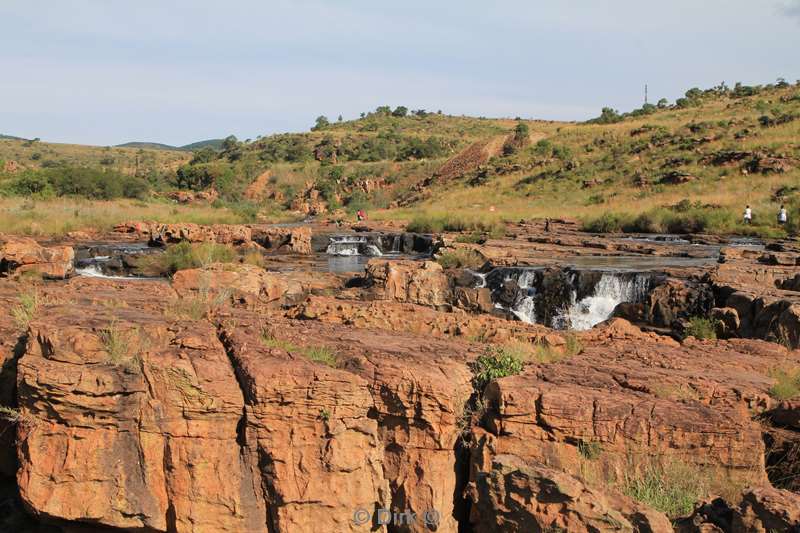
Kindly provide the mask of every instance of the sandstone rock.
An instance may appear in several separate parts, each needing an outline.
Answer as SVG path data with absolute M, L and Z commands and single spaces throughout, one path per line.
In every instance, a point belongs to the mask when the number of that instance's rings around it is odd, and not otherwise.
M 250 230 L 247 226 L 222 225 L 203 226 L 191 223 L 181 223 L 177 224 L 159 224 L 151 230 L 150 241 L 153 245 L 163 245 L 185 241 L 192 242 L 211 242 L 240 244 L 251 240 Z
M 27 347 L 18 364 L 18 398 L 22 415 L 32 421 L 31 426 L 20 426 L 18 482 L 23 502 L 39 516 L 91 524 L 99 530 L 108 527 L 178 532 L 239 531 L 266 532 L 263 505 L 257 500 L 256 485 L 236 437 L 243 410 L 243 399 L 228 359 L 210 323 L 165 323 L 165 318 L 130 309 L 118 309 L 112 319 L 107 307 L 83 307 L 78 315 L 67 306 L 47 311 L 40 321 L 32 322 Z
M 745 490 L 739 503 L 732 505 L 721 499 L 705 502 L 696 508 L 692 516 L 678 523 L 676 529 L 680 533 L 700 533 L 711 532 L 740 533 L 761 533 L 780 532 L 795 533 L 800 531 L 800 496 L 792 492 L 765 486 Z
M 278 276 L 267 272 L 259 267 L 247 264 L 232 264 L 214 263 L 203 268 L 182 270 L 175 273 L 172 280 L 173 287 L 180 296 L 203 293 L 208 294 L 238 296 L 248 298 L 254 297 L 258 300 L 267 303 L 280 301 L 288 290 L 287 283 Z
M 411 261 L 390 261 L 379 259 L 371 259 L 366 268 L 366 274 L 367 284 L 373 288 L 373 294 L 380 299 L 386 299 L 401 302 L 406 302 L 435 307 L 453 304 L 453 289 L 451 280 L 438 263 L 427 261 L 423 262 Z
M 114 232 L 119 233 L 133 233 L 144 236 L 148 236 L 158 228 L 158 223 L 151 221 L 130 221 L 114 226 Z
M 311 228 L 307 226 L 301 226 L 288 228 L 263 225 L 255 225 L 250 226 L 253 240 L 265 248 L 272 250 L 277 250 L 293 252 L 299 254 L 312 254 L 311 240 L 312 236 Z
M 666 516 L 610 489 L 602 491 L 592 488 L 570 475 L 534 462 L 527 462 L 514 455 L 494 454 L 492 449 L 494 437 L 476 429 L 475 435 L 477 442 L 472 452 L 471 479 L 467 492 L 473 501 L 470 516 L 470 521 L 476 533 L 502 531 L 516 532 L 539 531 L 560 531 L 579 532 L 618 531 L 657 533 L 666 533 L 674 531 Z
M 645 310 L 648 323 L 662 327 L 670 327 L 673 321 L 680 318 L 687 318 L 693 316 L 706 316 L 714 304 L 714 298 L 709 287 L 704 284 L 692 284 L 672 279 L 654 288 L 648 295 Z
M 723 338 L 735 335 L 739 330 L 741 324 L 737 310 L 731 307 L 726 307 L 722 308 L 712 308 L 710 315 L 711 319 L 716 321 L 718 325 L 717 332 L 719 337 Z
M 71 247 L 63 246 L 43 247 L 31 238 L 7 237 L 0 245 L 0 274 L 22 273 L 30 271 L 40 273 L 44 278 L 62 279 L 67 277 L 74 272 L 74 251 Z
M 494 303 L 491 297 L 491 290 L 487 288 L 476 288 L 478 289 L 460 287 L 455 290 L 455 305 L 466 310 L 478 313 L 491 313 L 494 308 Z

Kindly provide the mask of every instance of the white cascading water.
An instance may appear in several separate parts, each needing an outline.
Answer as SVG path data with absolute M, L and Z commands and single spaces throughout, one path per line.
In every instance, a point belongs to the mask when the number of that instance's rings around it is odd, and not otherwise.
M 364 255 L 376 257 L 383 255 L 381 251 L 377 246 L 368 243 L 367 238 L 363 236 L 334 236 L 330 238 L 330 242 L 326 250 L 327 255 L 346 256 L 351 256 Z
M 535 289 L 536 273 L 532 270 L 526 270 L 522 272 L 517 281 L 518 286 L 527 294 L 517 301 L 511 310 L 521 321 L 532 324 L 536 324 L 535 299 L 536 294 Z
M 594 294 L 578 301 L 574 290 L 571 296 L 571 305 L 553 321 L 557 327 L 568 328 L 576 330 L 587 330 L 611 317 L 612 312 L 618 304 L 625 302 L 639 302 L 646 296 L 649 286 L 649 277 L 638 275 L 626 277 L 604 272 L 594 289 Z

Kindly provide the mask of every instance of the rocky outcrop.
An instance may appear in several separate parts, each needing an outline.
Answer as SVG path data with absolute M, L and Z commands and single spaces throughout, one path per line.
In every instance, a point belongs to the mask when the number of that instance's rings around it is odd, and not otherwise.
M 648 295 L 644 308 L 644 315 L 647 323 L 660 327 L 671 327 L 676 320 L 699 316 L 706 316 L 714 306 L 714 296 L 709 285 L 698 283 L 694 283 L 673 279 L 669 279 L 664 283 L 655 287 Z
M 700 504 L 695 510 L 691 517 L 678 522 L 675 529 L 680 533 L 753 533 L 785 532 L 792 533 L 800 532 L 800 496 L 793 492 L 767 487 L 746 489 L 741 496 L 741 501 L 733 505 L 720 498 Z
M 561 471 L 523 460 L 513 455 L 496 454 L 493 449 L 496 438 L 492 435 L 477 429 L 474 434 L 475 444 L 472 451 L 470 482 L 466 491 L 472 502 L 470 521 L 475 533 L 502 531 L 567 531 L 572 532 L 621 531 L 651 533 L 671 533 L 674 529 L 665 515 L 632 500 L 606 487 L 603 491 L 588 486 L 582 481 Z
M 447 305 L 453 303 L 453 284 L 450 278 L 439 264 L 431 261 L 420 262 L 414 261 L 390 261 L 379 259 L 371 259 L 366 268 L 366 282 L 372 289 L 372 294 L 376 298 L 436 307 Z
M 79 315 L 66 306 L 45 311 L 41 320 L 31 323 L 27 347 L 18 364 L 18 400 L 22 417 L 31 422 L 18 430 L 20 470 L 17 475 L 22 500 L 40 517 L 109 527 L 155 531 L 265 531 L 264 511 L 255 494 L 252 473 L 236 437 L 244 405 L 232 368 L 212 326 L 204 322 L 180 323 L 134 309 L 116 309 L 110 318 L 108 307 L 84 307 Z
M 365 331 L 314 323 L 298 324 L 274 319 L 265 325 L 254 315 L 236 314 L 222 326 L 223 338 L 235 367 L 245 395 L 245 437 L 253 464 L 260 465 L 264 496 L 274 532 L 363 530 L 367 522 L 380 531 L 386 523 L 375 521 L 376 509 L 391 509 L 415 513 L 420 517 L 415 523 L 394 523 L 391 531 L 428 531 L 457 532 L 454 503 L 459 498 L 455 446 L 460 431 L 458 417 L 471 389 L 464 348 L 439 341 L 377 331 Z M 323 348 L 336 357 L 335 367 L 309 361 L 309 350 Z M 436 527 L 429 527 L 423 518 L 427 510 L 437 512 Z M 356 512 L 364 513 L 372 518 L 362 522 Z
M 150 234 L 150 244 L 160 246 L 184 241 L 193 242 L 216 242 L 222 244 L 242 244 L 251 241 L 251 231 L 248 226 L 240 225 L 228 225 L 220 224 L 207 226 L 190 223 L 178 223 L 176 224 L 159 224 L 152 228 Z
M 219 192 L 212 188 L 204 191 L 195 192 L 191 191 L 174 191 L 167 194 L 168 198 L 182 204 L 188 204 L 205 203 L 209 204 L 215 202 L 219 197 Z
M 182 270 L 175 273 L 172 280 L 173 287 L 180 296 L 199 295 L 211 295 L 223 299 L 232 297 L 246 301 L 259 301 L 264 303 L 279 302 L 288 290 L 288 285 L 281 277 L 270 273 L 257 266 L 246 264 L 215 263 L 202 268 Z
M 311 228 L 306 226 L 290 227 L 280 227 L 259 225 L 255 225 L 251 227 L 253 241 L 269 250 L 275 250 L 286 251 L 299 254 L 312 254 L 311 240 L 312 236 Z
M 350 301 L 318 296 L 311 296 L 300 305 L 288 312 L 288 316 L 294 318 L 319 321 L 331 324 L 345 324 L 365 328 L 378 328 L 393 331 L 410 332 L 426 336 L 449 337 L 461 337 L 501 343 L 514 339 L 536 342 L 545 341 L 546 337 L 560 338 L 559 335 L 541 326 L 511 321 L 484 315 L 478 316 L 471 315 L 459 310 L 452 312 L 442 312 L 423 306 L 379 301 L 375 302 Z
M 27 272 L 33 272 L 38 273 L 43 277 L 51 279 L 64 279 L 74 272 L 74 250 L 68 246 L 57 246 L 45 247 L 40 245 L 34 240 L 30 238 L 14 237 L 7 237 L 0 241 L 0 275 L 20 274 Z

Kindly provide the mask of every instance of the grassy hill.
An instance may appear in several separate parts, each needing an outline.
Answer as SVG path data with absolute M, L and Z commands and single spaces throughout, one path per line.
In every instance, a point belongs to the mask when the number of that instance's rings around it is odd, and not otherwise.
M 624 114 L 605 108 L 597 119 L 585 123 L 463 117 L 383 106 L 354 120 L 330 122 L 321 116 L 310 132 L 270 135 L 245 143 L 232 138 L 196 144 L 193 153 L 160 149 L 91 147 L 8 140 L 0 142 L 0 159 L 13 160 L 30 169 L 65 166 L 100 167 L 147 178 L 151 190 L 215 188 L 220 194 L 218 205 L 248 221 L 260 215 L 282 217 L 298 211 L 342 218 L 361 208 L 368 209 L 372 218 L 408 220 L 419 230 L 498 228 L 498 221 L 540 217 L 570 217 L 582 220 L 587 230 L 608 231 L 752 233 L 766 235 L 786 234 L 774 221 L 779 204 L 785 203 L 790 210 L 789 232 L 797 232 L 800 215 L 800 86 L 782 82 L 768 86 L 694 89 L 673 104 L 663 101 Z M 744 227 L 739 220 L 746 204 L 753 206 L 754 226 Z M 18 178 L 0 173 L 0 189 Z M 141 192 L 140 183 L 130 188 Z
M 174 146 L 161 143 L 149 142 L 130 142 L 118 145 L 115 147 L 126 148 L 137 148 L 158 150 L 179 151 L 194 151 L 209 147 L 213 149 L 219 149 L 224 141 L 224 139 L 210 139 L 208 140 L 199 141 L 181 146 Z
M 28 169 L 34 170 L 64 166 L 86 166 L 112 169 L 130 175 L 137 174 L 142 176 L 174 174 L 177 168 L 191 159 L 191 154 L 183 151 L 117 147 L 104 147 L 13 139 L 1 139 L 0 144 L 0 161 L 6 162 L 13 161 L 21 170 Z

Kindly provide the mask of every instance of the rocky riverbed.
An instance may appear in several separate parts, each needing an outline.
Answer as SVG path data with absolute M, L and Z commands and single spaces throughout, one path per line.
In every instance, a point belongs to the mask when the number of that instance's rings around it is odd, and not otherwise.
M 624 236 L 583 234 L 567 221 L 533 222 L 512 225 L 504 239 L 412 234 L 395 227 L 312 225 L 289 227 L 130 223 L 109 234 L 55 242 L 4 235 L 0 240 L 0 330 L 0 529 L 9 531 L 276 532 L 319 531 L 455 532 L 532 531 L 797 531 L 800 526 L 800 328 L 800 245 L 792 240 L 763 242 L 707 236 Z M 206 262 L 165 276 L 145 274 L 141 260 L 184 242 L 222 244 L 259 261 Z M 442 257 L 471 256 L 472 264 L 453 265 Z

